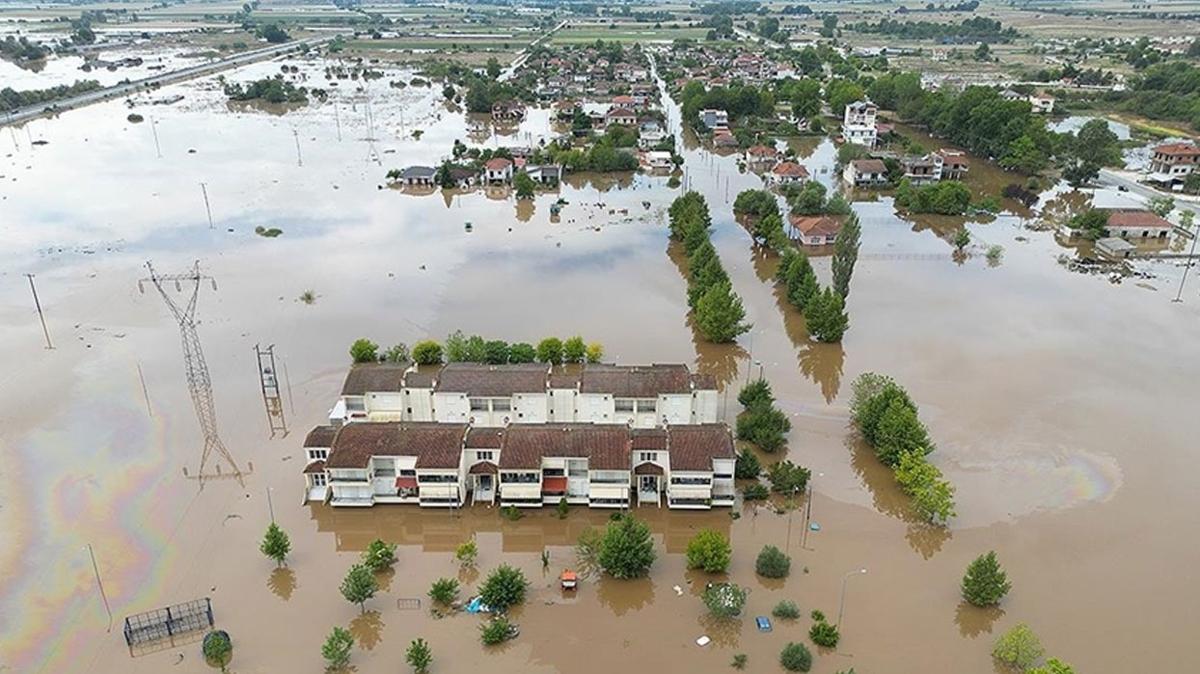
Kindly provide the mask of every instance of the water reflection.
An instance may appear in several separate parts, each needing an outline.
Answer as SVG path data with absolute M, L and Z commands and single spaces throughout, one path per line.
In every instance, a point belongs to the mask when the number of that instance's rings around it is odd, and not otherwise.
M 958 604 L 955 613 L 954 621 L 962 636 L 973 639 L 985 633 L 990 634 L 996 621 L 1005 616 L 1005 611 L 998 607 L 976 607 L 964 601 Z
M 268 578 L 267 586 L 277 596 L 286 601 L 290 599 L 294 591 L 297 586 L 295 573 L 289 567 L 281 567 L 275 569 Z
M 807 378 L 818 385 L 826 402 L 831 404 L 839 393 L 845 359 L 845 351 L 841 343 L 822 343 L 809 340 L 804 343 L 798 352 L 798 361 L 801 373 Z
M 649 578 L 642 578 L 623 580 L 604 575 L 596 579 L 597 597 L 600 603 L 611 611 L 615 616 L 620 617 L 631 611 L 639 611 L 652 603 L 655 596 L 653 581 Z
M 940 552 L 945 543 L 952 538 L 953 534 L 947 526 L 935 526 L 920 522 L 913 522 L 906 528 L 905 538 L 911 548 L 927 560 L 933 557 L 936 553 Z M 909 508 L 905 510 L 909 518 L 913 517 Z
M 713 615 L 706 610 L 697 621 L 703 633 L 717 646 L 726 647 L 734 647 L 738 645 L 745 620 L 738 618 L 724 618 Z
M 381 635 L 384 625 L 381 614 L 378 610 L 370 610 L 360 614 L 349 623 L 349 630 L 355 640 L 355 645 L 369 651 L 374 649 L 381 641 Z

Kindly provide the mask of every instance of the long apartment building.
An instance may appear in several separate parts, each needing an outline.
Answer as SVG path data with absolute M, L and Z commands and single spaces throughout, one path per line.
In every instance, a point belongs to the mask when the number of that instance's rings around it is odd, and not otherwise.
M 677 508 L 707 508 L 734 504 L 734 442 L 729 427 L 718 422 L 715 380 L 693 374 L 683 365 L 619 366 L 590 364 L 568 374 L 545 365 L 489 365 L 453 363 L 428 373 L 405 365 L 380 364 L 354 365 L 326 425 L 315 427 L 304 440 L 307 463 L 304 471 L 308 500 L 328 501 L 334 506 L 369 506 L 378 503 L 405 503 L 431 507 L 457 507 L 477 503 L 533 508 L 560 503 L 612 508 L 649 505 Z

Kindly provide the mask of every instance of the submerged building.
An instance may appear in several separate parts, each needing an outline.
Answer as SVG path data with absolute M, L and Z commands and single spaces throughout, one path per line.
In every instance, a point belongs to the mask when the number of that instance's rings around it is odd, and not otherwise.
M 692 373 L 686 366 L 657 364 L 646 366 L 586 365 L 573 372 L 557 371 L 549 365 L 452 363 L 429 372 L 404 364 L 371 363 L 352 366 L 327 424 L 314 428 L 305 439 L 307 498 L 341 506 L 369 506 L 378 503 L 405 503 L 431 507 L 459 507 L 477 502 L 529 508 L 566 503 L 622 509 L 636 504 L 698 509 L 733 504 L 734 441 L 729 426 L 719 422 L 715 379 Z

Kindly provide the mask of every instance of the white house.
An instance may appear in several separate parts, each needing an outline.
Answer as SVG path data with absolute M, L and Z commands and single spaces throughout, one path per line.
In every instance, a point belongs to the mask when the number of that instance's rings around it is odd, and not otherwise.
M 711 130 L 715 130 L 719 128 L 728 128 L 729 120 L 727 111 L 718 109 L 705 109 L 700 111 L 700 118 L 705 127 Z
M 856 187 L 861 187 L 883 185 L 888 182 L 886 165 L 880 159 L 861 159 L 849 161 L 843 172 L 843 178 L 847 183 Z
M 433 389 L 433 420 L 442 423 L 470 423 L 476 426 L 503 426 L 513 423 L 541 423 L 547 421 L 549 410 L 549 399 L 547 385 L 549 365 L 536 363 L 522 364 L 491 365 L 474 363 L 450 363 L 443 367 L 436 377 Z
M 843 220 L 840 216 L 824 215 L 806 216 L 790 215 L 790 223 L 797 234 L 801 245 L 819 246 L 832 244 L 842 227 Z
M 633 127 L 637 124 L 637 115 L 632 109 L 620 107 L 615 107 L 607 111 L 605 118 L 606 126 L 616 125 Z
M 1170 222 L 1150 211 L 1129 209 L 1131 210 L 1114 210 L 1110 212 L 1105 230 L 1107 236 L 1125 239 L 1136 238 L 1151 238 L 1166 239 L 1173 227 Z
M 674 165 L 672 161 L 672 153 L 667 151 L 648 151 L 643 153 L 643 161 L 646 166 L 653 170 L 662 170 L 671 169 Z
M 336 430 L 325 465 L 330 505 L 358 507 L 384 503 L 413 503 L 428 507 L 463 506 L 466 495 L 466 468 L 463 464 L 463 448 L 468 427 L 464 424 L 443 424 L 427 422 L 349 423 Z
M 512 180 L 513 174 L 513 161 L 502 157 L 496 157 L 487 161 L 484 166 L 484 175 L 486 183 L 506 183 Z
M 780 185 L 797 184 L 802 183 L 808 180 L 810 175 L 807 169 L 803 165 L 789 161 L 783 161 L 774 166 L 764 177 L 767 183 L 774 185 Z
M 1031 94 L 1028 98 L 1032 111 L 1037 114 L 1049 114 L 1053 112 L 1055 101 L 1055 97 L 1045 94 Z
M 842 135 L 845 142 L 861 145 L 870 148 L 876 144 L 877 136 L 876 120 L 878 109 L 876 105 L 868 100 L 861 100 L 847 105 L 844 112 Z
M 944 159 L 942 155 L 935 152 L 924 156 L 907 158 L 903 160 L 904 176 L 912 185 L 917 186 L 935 183 L 942 179 Z

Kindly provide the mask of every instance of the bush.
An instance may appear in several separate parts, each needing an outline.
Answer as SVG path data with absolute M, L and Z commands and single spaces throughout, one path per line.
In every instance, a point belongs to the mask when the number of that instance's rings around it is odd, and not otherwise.
M 730 666 L 738 670 L 742 670 L 745 668 L 748 661 L 748 655 L 740 653 L 734 655 Z
M 461 544 L 456 548 L 455 555 L 456 560 L 458 560 L 462 566 L 467 567 L 474 565 L 477 557 L 478 551 L 475 541 L 472 539 Z
M 431 650 L 424 639 L 419 638 L 411 642 L 406 654 L 406 660 L 413 669 L 416 674 L 425 674 L 432 662 L 432 655 Z
M 790 557 L 773 545 L 765 545 L 757 557 L 755 567 L 758 574 L 767 578 L 779 579 L 787 577 L 790 572 Z
M 501 613 L 513 606 L 523 602 L 527 591 L 528 583 L 522 571 L 508 565 L 504 564 L 493 571 L 487 578 L 480 589 L 480 595 L 482 602 L 493 610 Z
M 818 609 L 813 609 L 810 614 L 811 619 L 815 622 L 822 622 L 826 620 L 824 613 Z
M 440 364 L 443 359 L 443 350 L 441 345 L 435 341 L 431 340 L 424 340 L 415 344 L 412 349 L 412 357 L 415 362 L 420 365 L 429 365 Z
M 563 361 L 570 363 L 581 363 L 585 360 L 587 350 L 583 338 L 579 336 L 574 336 L 564 341 L 562 347 Z
M 326 661 L 328 669 L 337 669 L 345 667 L 349 663 L 350 651 L 354 642 L 353 637 L 348 630 L 340 627 L 334 627 L 332 631 L 322 646 L 322 656 Z
M 365 338 L 361 338 L 352 343 L 350 350 L 350 354 L 354 363 L 368 363 L 378 361 L 378 345 Z
M 221 667 L 223 671 L 227 665 L 232 653 L 232 644 L 228 633 L 223 630 L 213 630 L 206 634 L 202 643 L 202 654 L 210 664 Z
M 387 349 L 382 358 L 390 363 L 404 363 L 408 362 L 410 355 L 409 349 L 407 345 L 403 343 L 399 343 Z
M 779 493 L 794 494 L 804 491 L 811 474 L 808 469 L 794 464 L 790 461 L 784 460 L 772 465 L 767 472 L 768 479 L 771 483 L 773 490 Z
M 826 622 L 822 621 L 813 624 L 809 631 L 809 635 L 812 641 L 819 646 L 830 648 L 836 647 L 840 637 L 839 631 L 837 627 Z
M 481 626 L 481 636 L 482 642 L 486 645 L 495 645 L 508 640 L 514 637 L 516 633 L 516 627 L 506 618 L 502 616 L 497 616 Z
M 539 342 L 536 352 L 537 356 L 537 361 L 556 365 L 563 363 L 563 343 L 560 339 L 553 337 L 549 337 Z
M 997 605 L 1006 595 L 1011 588 L 1011 584 L 998 562 L 995 551 L 991 551 L 978 557 L 970 563 L 962 580 L 961 588 L 963 598 L 973 605 L 981 607 Z
M 537 353 L 534 347 L 528 343 L 520 342 L 511 345 L 509 349 L 509 363 L 529 363 L 534 362 L 537 358 Z
M 585 355 L 586 361 L 589 363 L 598 363 L 602 360 L 604 353 L 603 345 L 597 342 L 587 344 Z
M 791 642 L 786 645 L 782 651 L 780 657 L 780 663 L 786 670 L 796 672 L 807 672 L 811 669 L 812 661 L 812 656 L 809 650 L 803 644 Z
M 1055 658 L 1049 658 L 1043 666 L 1029 670 L 1027 674 L 1075 674 L 1074 669 L 1069 665 Z
M 728 568 L 731 559 L 732 549 L 726 538 L 716 531 L 705 529 L 697 533 L 688 544 L 686 553 L 687 559 L 687 568 L 692 569 L 701 569 L 709 573 L 724 573 Z
M 597 560 L 601 567 L 609 574 L 617 578 L 627 579 L 646 575 L 656 556 L 648 525 L 632 516 L 616 513 L 617 519 L 610 521 L 600 542 Z
M 761 474 L 761 465 L 755 454 L 747 450 L 742 450 L 738 455 L 735 464 L 735 479 L 755 479 Z
M 376 539 L 369 544 L 363 555 L 363 563 L 373 571 L 377 572 L 385 570 L 395 564 L 396 560 L 395 551 L 398 545 L 394 544 L 389 544 L 380 539 Z
M 756 380 L 744 386 L 739 393 L 737 398 L 739 403 L 746 408 L 750 408 L 760 404 L 770 405 L 774 403 L 774 399 L 769 382 L 764 379 L 756 379 Z
M 458 598 L 459 592 L 459 583 L 457 579 L 449 578 L 438 578 L 432 585 L 427 595 L 434 601 L 446 605 L 453 603 Z
M 769 453 L 776 451 L 785 443 L 785 435 L 791 428 L 791 424 L 786 414 L 771 405 L 760 402 L 744 411 L 737 419 L 736 426 L 736 434 L 738 439 L 755 443 L 761 449 Z
M 368 567 L 360 564 L 354 564 L 348 571 L 340 587 L 341 592 L 346 600 L 360 605 L 360 610 L 365 611 L 365 601 L 373 597 L 379 588 L 373 573 Z
M 798 606 L 793 601 L 787 600 L 783 600 L 776 604 L 772 611 L 772 615 L 777 618 L 782 619 L 793 620 L 797 619 L 801 616 L 801 612 Z
M 736 584 L 728 583 L 708 585 L 702 596 L 702 600 L 711 613 L 719 617 L 728 618 L 740 615 L 745 605 L 748 592 Z
M 266 556 L 276 561 L 278 566 L 283 564 L 290 549 L 290 540 L 286 533 L 276 524 L 273 521 L 269 526 L 260 545 L 260 551 Z
M 743 499 L 747 501 L 758 501 L 767 499 L 769 495 L 769 491 L 766 486 L 758 482 L 754 482 L 745 486 L 742 491 Z

